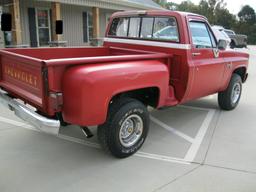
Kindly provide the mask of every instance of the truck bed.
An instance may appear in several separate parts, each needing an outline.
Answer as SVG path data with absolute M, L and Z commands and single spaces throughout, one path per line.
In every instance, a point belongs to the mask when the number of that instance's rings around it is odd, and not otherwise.
M 147 60 L 152 59 L 165 60 L 170 57 L 170 55 L 159 53 L 135 50 L 123 49 L 111 47 L 85 47 L 83 48 L 45 48 L 11 49 L 0 50 L 0 87 L 8 92 L 12 97 L 19 98 L 37 108 L 41 111 L 47 114 L 51 114 L 54 112 L 49 110 L 49 105 L 51 105 L 49 98 L 49 94 L 53 92 L 56 93 L 61 92 L 61 85 L 62 77 L 66 69 L 74 65 L 78 65 L 114 62 L 138 60 Z

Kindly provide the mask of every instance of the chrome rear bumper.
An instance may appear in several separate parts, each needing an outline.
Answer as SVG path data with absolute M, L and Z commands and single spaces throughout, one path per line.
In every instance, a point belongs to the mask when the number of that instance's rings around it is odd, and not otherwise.
M 14 112 L 18 117 L 27 122 L 28 122 L 33 125 L 39 130 L 46 133 L 54 135 L 58 135 L 60 126 L 60 122 L 57 120 L 52 119 L 44 117 L 45 116 L 40 115 L 31 109 L 26 106 L 27 105 L 22 104 L 8 96 L 6 92 L 0 89 L 0 102 Z

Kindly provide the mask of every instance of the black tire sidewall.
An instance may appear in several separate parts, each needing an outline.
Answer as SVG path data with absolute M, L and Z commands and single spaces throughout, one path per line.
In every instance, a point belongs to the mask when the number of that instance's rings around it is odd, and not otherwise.
M 242 92 L 242 82 L 240 76 L 236 75 L 234 76 L 233 77 L 232 81 L 231 85 L 232 84 L 229 91 L 230 91 L 230 95 L 229 93 L 230 99 L 230 106 L 231 104 L 232 108 L 235 108 L 238 104 L 240 100 Z M 234 103 L 233 104 L 232 99 L 231 96 L 232 98 L 232 93 L 235 85 L 237 84 L 235 83 L 239 83 L 240 85 L 240 94 L 238 100 Z
M 231 49 L 234 49 L 236 46 L 237 45 L 233 42 L 235 41 L 231 41 L 230 46 Z
M 226 90 L 222 92 L 219 93 L 218 98 L 218 102 L 220 107 L 225 110 L 231 110 L 237 107 L 238 104 L 240 100 L 242 92 L 242 82 L 241 77 L 237 74 L 233 74 L 231 78 L 230 82 Z M 240 85 L 240 94 L 238 99 L 235 104 L 234 102 L 233 104 L 232 100 L 232 94 L 234 87 L 236 83 L 239 83 Z
M 114 115 L 111 123 L 111 127 L 110 131 L 111 131 L 109 140 L 110 150 L 114 155 L 121 157 L 125 157 L 130 155 L 136 152 L 143 144 L 147 136 L 149 127 L 149 117 L 148 112 L 146 108 L 142 103 L 138 102 L 132 102 L 126 104 L 119 109 Z M 122 124 L 125 120 L 128 117 L 133 114 L 137 114 L 136 115 L 140 116 L 143 122 L 143 131 L 141 136 L 137 142 L 133 145 L 129 147 L 126 147 L 122 145 L 119 138 L 119 134 L 121 127 Z

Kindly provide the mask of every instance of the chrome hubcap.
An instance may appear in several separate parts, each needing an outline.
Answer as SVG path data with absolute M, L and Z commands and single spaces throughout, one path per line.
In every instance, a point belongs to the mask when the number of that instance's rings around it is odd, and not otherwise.
M 237 103 L 239 99 L 241 92 L 241 87 L 240 83 L 236 83 L 233 87 L 233 89 L 231 95 L 231 100 L 233 104 Z
M 124 147 L 129 147 L 135 144 L 140 138 L 142 134 L 143 130 L 143 122 L 141 117 L 135 114 L 134 114 L 127 117 L 122 124 L 121 127 L 119 134 L 119 139 L 121 143 Z

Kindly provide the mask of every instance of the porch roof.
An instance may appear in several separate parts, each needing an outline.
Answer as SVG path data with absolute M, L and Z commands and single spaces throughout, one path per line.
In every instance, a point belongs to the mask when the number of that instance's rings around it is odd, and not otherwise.
M 97 7 L 105 9 L 120 10 L 124 10 L 143 9 L 164 9 L 156 3 L 151 0 L 35 0 L 38 1 L 58 2 L 60 2 L 59 3 L 75 5 L 86 6 L 93 7 Z

